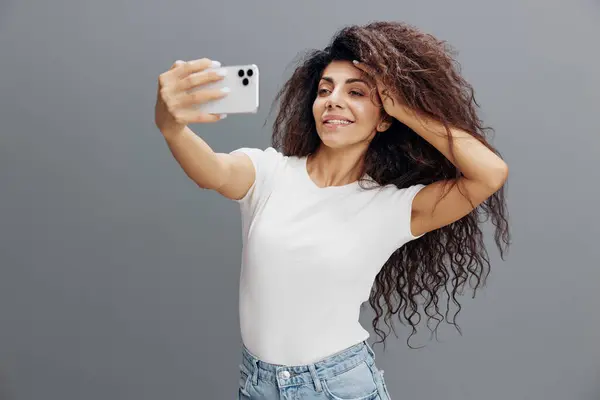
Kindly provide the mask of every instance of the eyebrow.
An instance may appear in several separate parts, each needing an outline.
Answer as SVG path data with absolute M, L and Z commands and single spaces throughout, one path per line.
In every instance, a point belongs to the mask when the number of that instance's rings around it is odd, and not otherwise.
M 351 78 L 346 80 L 346 84 L 357 83 L 362 83 L 368 86 L 369 85 L 368 82 L 362 79 L 358 78 Z M 334 82 L 333 78 L 325 76 L 326 77 L 322 77 L 321 79 L 333 84 Z

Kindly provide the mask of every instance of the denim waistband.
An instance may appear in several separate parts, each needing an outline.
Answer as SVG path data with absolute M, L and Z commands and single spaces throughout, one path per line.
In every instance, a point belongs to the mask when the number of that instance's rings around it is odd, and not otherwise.
M 366 340 L 325 358 L 314 363 L 303 365 L 284 365 L 268 363 L 259 359 L 254 355 L 244 346 L 242 350 L 243 357 L 240 367 L 245 370 L 246 374 L 252 377 L 251 379 L 256 386 L 259 378 L 264 381 L 272 382 L 280 387 L 308 384 L 313 384 L 319 388 L 321 379 L 328 379 L 348 370 L 362 362 L 366 362 L 371 367 L 374 363 L 376 355 Z

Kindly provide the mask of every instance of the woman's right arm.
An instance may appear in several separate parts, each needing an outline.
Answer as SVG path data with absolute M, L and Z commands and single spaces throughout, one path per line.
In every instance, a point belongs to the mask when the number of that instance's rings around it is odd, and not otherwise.
M 223 97 L 227 94 L 217 90 L 197 90 L 192 93 L 188 91 L 201 85 L 223 79 L 216 71 L 204 71 L 210 67 L 219 65 L 213 63 L 208 58 L 186 62 L 177 61 L 166 73 L 160 74 L 155 112 L 155 121 L 174 157 L 189 178 L 193 180 L 200 187 L 214 190 L 226 197 L 234 200 L 241 199 L 247 192 L 255 180 L 255 171 L 252 162 L 248 156 L 242 153 L 215 153 L 206 142 L 194 133 L 187 125 L 191 123 L 207 123 L 216 122 L 223 118 L 217 115 L 201 113 L 192 106 Z
M 232 199 L 241 199 L 253 184 L 255 177 L 254 167 L 250 159 L 246 154 L 240 153 L 229 154 L 223 153 L 216 153 L 199 137 L 187 127 L 175 135 L 163 134 L 173 155 L 189 178 L 202 188 L 214 190 L 226 197 Z

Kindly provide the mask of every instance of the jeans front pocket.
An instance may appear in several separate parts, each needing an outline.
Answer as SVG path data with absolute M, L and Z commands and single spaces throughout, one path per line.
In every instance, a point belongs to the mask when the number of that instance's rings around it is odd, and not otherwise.
M 239 383 L 239 398 L 242 399 L 251 398 L 247 390 L 251 377 L 251 373 L 244 364 L 240 364 L 239 367 L 240 372 Z
M 370 368 L 364 361 L 346 371 L 333 377 L 323 380 L 322 384 L 324 391 L 331 400 L 373 400 L 378 396 L 379 391 Z
M 385 382 L 383 370 L 376 369 L 374 373 L 375 375 L 377 385 L 380 387 L 380 392 L 381 390 L 380 396 L 382 400 L 391 400 L 389 392 L 387 386 Z

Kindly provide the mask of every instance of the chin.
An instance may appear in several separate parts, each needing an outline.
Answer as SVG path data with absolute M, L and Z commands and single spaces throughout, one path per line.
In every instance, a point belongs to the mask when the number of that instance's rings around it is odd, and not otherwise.
M 337 149 L 346 147 L 352 144 L 352 143 L 348 141 L 345 137 L 336 133 L 319 133 L 318 135 L 322 144 L 330 148 Z
M 350 147 L 358 144 L 365 141 L 367 139 L 362 137 L 358 138 L 349 137 L 350 135 L 339 132 L 317 132 L 319 137 L 322 144 L 329 148 L 336 149 L 340 149 Z
M 321 141 L 321 144 L 328 148 L 337 150 L 345 148 L 349 146 L 349 144 L 347 143 L 343 143 L 332 141 Z

